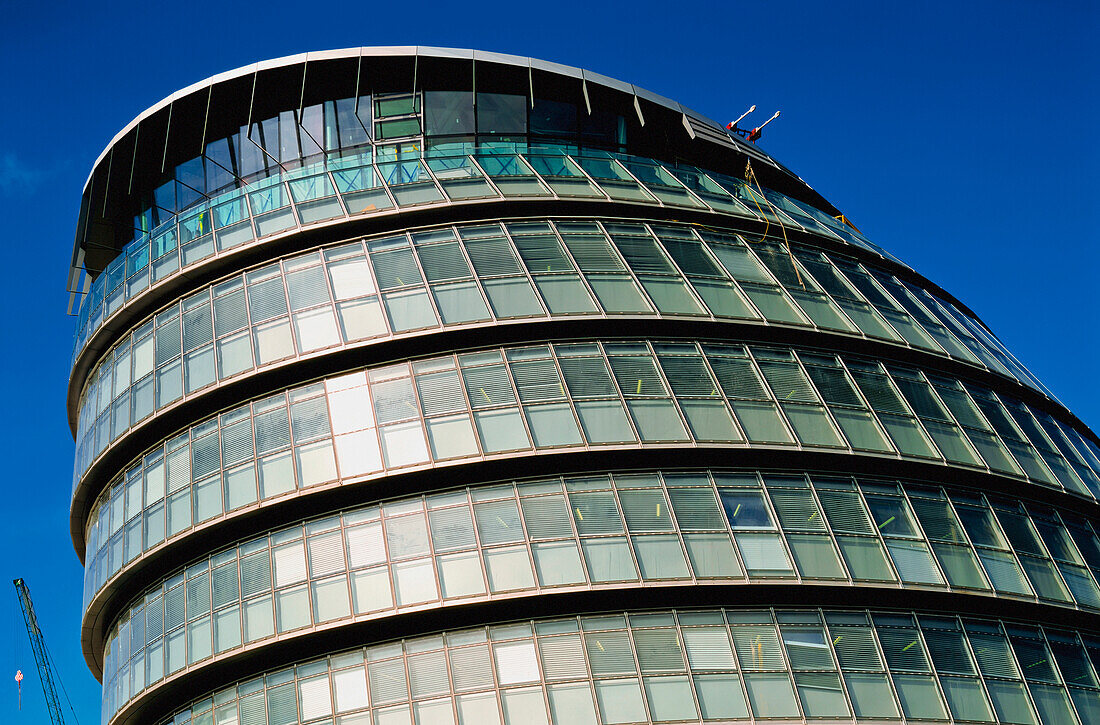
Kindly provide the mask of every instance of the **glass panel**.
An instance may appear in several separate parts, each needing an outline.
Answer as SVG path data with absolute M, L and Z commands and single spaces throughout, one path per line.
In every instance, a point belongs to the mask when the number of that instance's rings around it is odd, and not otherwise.
M 780 717 L 799 718 L 799 713 L 793 690 L 788 675 L 784 673 L 775 674 L 745 674 L 745 683 L 753 713 L 757 717 Z
M 698 675 L 693 677 L 702 717 L 708 720 L 748 718 L 748 711 L 744 695 L 737 675 Z
M 620 680 L 598 681 L 596 685 L 596 697 L 602 717 L 602 722 L 611 725 L 643 721 L 647 720 L 640 689 L 637 680 Z
M 854 673 L 844 673 L 844 679 L 855 715 L 860 718 L 898 718 L 898 712 L 886 674 Z
M 947 719 L 934 679 L 930 676 L 913 675 L 894 675 L 893 679 L 904 714 L 908 718 Z

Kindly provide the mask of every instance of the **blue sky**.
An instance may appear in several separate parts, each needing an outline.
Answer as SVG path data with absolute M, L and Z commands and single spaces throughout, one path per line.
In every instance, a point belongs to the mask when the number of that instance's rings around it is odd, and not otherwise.
M 185 3 L 7 3 L 1 32 L 0 208 L 9 276 L 3 287 L 7 354 L 0 359 L 8 389 L 0 429 L 8 487 L 0 594 L 0 644 L 0 722 L 48 723 L 44 702 L 14 597 L 6 582 L 23 575 L 33 589 L 43 630 L 82 723 L 97 721 L 99 688 L 82 662 L 78 623 L 81 569 L 69 542 L 67 519 L 73 449 L 63 407 L 74 320 L 65 316 L 65 277 L 82 187 L 94 160 L 113 135 L 140 111 L 177 89 L 214 74 L 263 59 L 313 50 L 370 45 L 427 45 L 469 47 L 538 57 L 585 68 L 638 84 L 725 122 L 756 102 L 760 121 L 777 108 L 784 112 L 760 144 L 807 180 L 871 237 L 970 305 L 1038 377 L 1087 423 L 1100 424 L 1095 270 L 1100 259 L 1096 221 L 1100 148 L 1095 136 L 1100 80 L 1094 42 L 1100 27 L 1100 5 L 1084 0 L 937 2 L 581 3 L 384 4 L 191 2 Z M 24 710 L 17 712 L 15 669 L 24 670 Z

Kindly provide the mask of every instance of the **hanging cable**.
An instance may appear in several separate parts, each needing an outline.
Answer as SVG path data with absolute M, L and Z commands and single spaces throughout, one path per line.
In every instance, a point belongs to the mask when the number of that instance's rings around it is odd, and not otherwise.
M 779 212 L 764 193 L 762 187 L 753 170 L 751 164 L 751 159 L 746 159 L 746 181 L 750 180 L 755 184 L 760 195 L 763 199 L 776 219 L 783 235 L 784 246 L 786 250 L 800 286 L 803 290 L 807 289 L 804 281 L 793 256 L 786 230 Z M 768 228 L 766 225 L 764 235 L 766 238 Z

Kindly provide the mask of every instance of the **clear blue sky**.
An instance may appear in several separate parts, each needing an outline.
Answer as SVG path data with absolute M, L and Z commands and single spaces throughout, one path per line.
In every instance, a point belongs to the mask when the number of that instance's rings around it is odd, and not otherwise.
M 371 45 L 425 45 L 469 47 L 538 57 L 589 69 L 638 84 L 725 122 L 755 102 L 763 114 L 783 110 L 760 144 L 803 177 L 878 242 L 966 302 L 1071 409 L 1092 426 L 1100 425 L 1097 355 L 1099 146 L 1096 139 L 1100 80 L 1095 41 L 1100 34 L 1100 6 L 1091 0 L 791 3 L 577 2 L 381 3 L 196 2 L 181 3 L 5 2 L 0 33 L 0 212 L 8 277 L 3 286 L 6 396 L 0 427 L 7 486 L 0 599 L 0 722 L 49 722 L 9 580 L 24 575 L 34 592 L 42 626 L 83 725 L 97 722 L 99 690 L 79 654 L 80 567 L 69 542 L 67 516 L 73 448 L 63 408 L 74 320 L 65 316 L 65 277 L 82 187 L 92 163 L 111 137 L 137 113 L 176 90 L 213 74 L 264 59 L 313 50 Z M 24 710 L 16 712 L 15 668 L 24 670 Z

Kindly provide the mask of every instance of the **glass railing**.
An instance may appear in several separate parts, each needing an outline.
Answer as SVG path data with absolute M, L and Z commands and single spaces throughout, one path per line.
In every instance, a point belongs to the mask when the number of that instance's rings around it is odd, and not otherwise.
M 673 166 L 641 158 L 584 149 L 579 155 L 555 148 L 500 144 L 473 149 L 469 155 L 447 156 L 429 153 L 421 158 L 382 159 L 366 154 L 331 160 L 277 176 L 226 193 L 177 214 L 151 232 L 132 240 L 95 280 L 82 301 L 75 333 L 73 361 L 99 328 L 132 299 L 151 287 L 202 261 L 225 254 L 269 236 L 331 220 L 472 199 L 557 198 L 624 201 L 736 215 L 818 233 L 893 259 L 886 252 L 843 224 L 816 210 L 769 190 L 757 191 L 738 179 L 686 166 Z
M 575 589 L 663 584 L 839 583 L 970 592 L 1099 610 L 1100 591 L 1077 546 L 1084 545 L 1095 560 L 1098 540 L 1089 521 L 1050 509 L 891 480 L 703 470 L 699 471 L 604 473 L 472 487 L 350 510 L 269 533 L 193 563 L 144 592 L 118 617 L 104 645 L 104 682 L 116 688 L 115 709 L 164 678 L 213 662 L 249 645 L 306 632 L 314 626 L 384 617 L 412 609 L 526 594 L 532 596 Z M 746 673 L 785 668 L 777 643 L 784 641 L 793 670 L 836 670 L 815 614 L 782 617 L 778 639 L 766 611 L 734 619 L 733 639 Z M 895 614 L 876 621 L 888 664 L 908 672 L 931 672 L 913 619 Z M 594 668 L 636 674 L 634 662 L 605 630 L 622 628 L 622 618 L 603 617 L 584 627 Z M 648 629 L 634 639 L 655 648 L 638 652 L 643 673 L 684 669 L 678 640 Z M 812 716 L 851 717 L 834 671 L 834 696 L 814 691 L 801 701 Z M 1022 646 L 1024 676 L 1055 684 L 1053 658 L 1040 658 L 1035 645 Z M 837 619 L 829 641 L 851 639 L 874 652 L 873 642 L 847 626 L 868 624 L 862 614 Z M 846 644 L 837 648 L 844 666 L 883 670 L 880 658 L 869 656 L 859 662 Z M 771 698 L 763 704 L 771 715 L 798 716 L 794 698 Z M 928 620 L 928 640 L 961 631 L 954 620 Z M 951 649 L 949 671 L 974 675 L 963 650 Z M 927 716 L 945 716 L 932 688 L 930 702 L 906 704 Z M 633 619 L 639 628 L 672 625 L 672 618 L 646 613 Z M 721 621 L 707 652 L 730 648 Z M 898 715 L 889 697 L 877 703 L 881 716 Z M 947 647 L 932 647 L 934 662 L 948 657 Z M 502 673 L 517 661 L 499 654 Z M 390 699 L 376 696 L 375 705 L 393 704 Z M 961 684 L 946 690 L 955 698 Z
M 787 349 L 654 341 L 594 342 L 496 349 L 382 367 L 336 376 L 247 404 L 204 421 L 145 452 L 101 492 L 91 508 L 86 529 L 85 604 L 141 555 L 210 522 L 229 518 L 281 497 L 306 494 L 315 487 L 354 482 L 390 473 L 539 451 L 597 450 L 609 446 L 779 446 L 864 455 L 891 456 L 993 473 L 1094 499 L 1100 496 L 1100 478 L 1083 460 L 1090 453 L 1083 438 L 1043 414 L 982 388 L 856 358 Z

